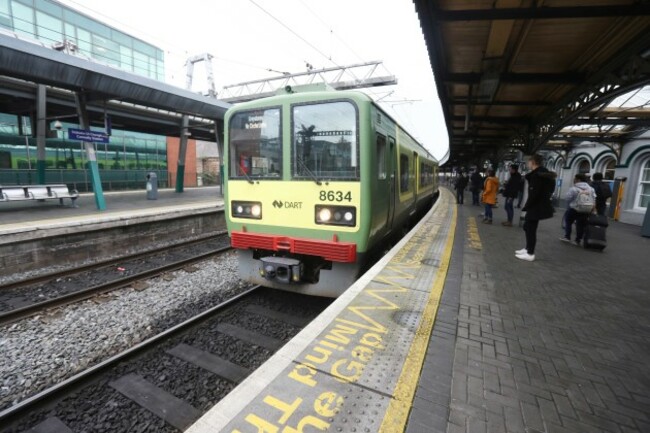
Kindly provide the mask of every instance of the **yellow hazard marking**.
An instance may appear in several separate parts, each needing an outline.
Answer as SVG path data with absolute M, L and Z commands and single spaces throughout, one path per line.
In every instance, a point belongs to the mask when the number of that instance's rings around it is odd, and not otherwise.
M 456 206 L 451 208 L 453 213 L 445 246 L 427 303 L 422 314 L 420 323 L 398 379 L 394 392 L 393 398 L 390 402 L 382 423 L 379 432 L 384 433 L 403 432 L 406 424 L 419 379 L 421 370 L 432 330 L 449 266 L 453 246 L 457 216 Z M 450 197 L 447 197 L 447 205 L 451 202 Z
M 468 241 L 470 247 L 478 250 L 482 250 L 482 245 L 480 237 L 478 230 L 476 219 L 475 217 L 468 217 L 467 229 Z

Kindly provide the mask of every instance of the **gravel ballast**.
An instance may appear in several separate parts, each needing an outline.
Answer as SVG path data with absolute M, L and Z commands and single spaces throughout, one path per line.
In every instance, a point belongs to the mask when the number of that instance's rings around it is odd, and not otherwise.
M 148 433 L 179 432 L 161 420 L 158 416 L 127 400 L 110 386 L 111 382 L 130 374 L 134 374 L 204 413 L 231 391 L 235 384 L 170 354 L 168 350 L 182 343 L 207 352 L 253 371 L 275 352 L 218 332 L 220 324 L 226 323 L 245 328 L 259 334 L 262 339 L 266 336 L 278 339 L 285 343 L 299 332 L 302 326 L 291 324 L 250 311 L 249 306 L 261 307 L 265 311 L 281 312 L 295 318 L 302 318 L 305 324 L 312 319 L 331 303 L 331 299 L 310 297 L 271 289 L 260 289 L 188 330 L 164 342 L 132 360 L 122 362 L 101 375 L 89 385 L 41 411 L 33 412 L 6 432 L 13 433 L 26 431 L 47 418 L 56 417 L 74 431 L 93 433 L 137 432 Z
M 36 316 L 13 324 L 0 327 L 0 352 L 4 354 L 0 359 L 0 410 L 5 408 L 65 379 L 80 371 L 130 347 L 244 290 L 246 286 L 237 277 L 237 262 L 235 253 L 230 252 L 194 266 L 195 272 L 178 271 L 172 274 L 173 278 L 163 277 L 149 280 L 149 287 L 141 290 L 130 288 L 120 290 L 79 303 L 53 310 L 41 316 Z

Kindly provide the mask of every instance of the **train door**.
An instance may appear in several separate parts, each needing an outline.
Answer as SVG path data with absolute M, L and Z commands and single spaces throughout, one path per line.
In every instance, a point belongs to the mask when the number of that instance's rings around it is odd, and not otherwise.
M 413 204 L 415 210 L 417 207 L 417 198 L 419 190 L 419 171 L 418 167 L 419 165 L 419 157 L 418 153 L 414 151 L 413 154 L 412 165 L 413 163 L 412 169 L 413 177 L 412 175 L 413 183 Z
M 397 150 L 395 144 L 395 138 L 389 136 L 388 138 L 389 148 L 387 160 L 387 172 L 389 176 L 389 204 L 388 208 L 387 225 L 388 229 L 392 229 L 394 220 L 395 210 L 397 203 L 396 183 L 397 181 L 396 171 L 397 167 L 397 159 L 396 161 Z
M 387 227 L 389 223 L 389 210 L 391 206 L 390 197 L 384 192 L 390 189 L 389 162 L 390 158 L 388 152 L 386 136 L 378 132 L 376 135 L 376 144 L 377 178 L 372 206 L 378 213 L 377 223 L 379 229 L 383 229 Z

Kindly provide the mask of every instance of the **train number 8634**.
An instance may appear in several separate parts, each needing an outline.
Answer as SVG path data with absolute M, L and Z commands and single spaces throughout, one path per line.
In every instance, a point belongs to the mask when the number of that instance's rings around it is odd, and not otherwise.
M 345 201 L 352 202 L 352 195 L 351 191 L 346 192 L 340 191 L 326 191 L 322 190 L 324 191 L 320 191 L 319 196 L 320 201 L 339 202 Z

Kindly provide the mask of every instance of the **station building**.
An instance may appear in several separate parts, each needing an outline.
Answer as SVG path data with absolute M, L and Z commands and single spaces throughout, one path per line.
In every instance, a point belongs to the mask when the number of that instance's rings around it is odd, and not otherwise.
M 619 157 L 610 147 L 600 143 L 586 141 L 575 146 L 567 156 L 553 152 L 545 152 L 547 160 L 546 166 L 557 173 L 561 182 L 556 192 L 560 198 L 568 189 L 573 182 L 574 176 L 578 173 L 592 174 L 596 172 L 603 173 L 606 180 L 623 179 L 623 195 L 618 216 L 618 221 L 641 226 L 650 201 L 650 133 L 647 132 L 625 144 Z
M 54 0 L 0 0 L 0 31 L 41 45 L 162 82 L 166 81 L 164 51 L 158 47 L 103 23 Z M 171 137 L 122 129 L 119 124 L 112 124 L 109 144 L 97 144 L 97 159 L 104 189 L 111 190 L 141 188 L 147 172 L 155 171 L 162 186 L 167 186 L 175 183 L 178 140 Z M 0 185 L 29 184 L 36 183 L 36 166 L 35 107 L 16 106 L 5 89 L 12 87 L 16 80 L 0 76 Z M 87 171 L 83 144 L 68 137 L 68 128 L 78 128 L 76 116 L 48 118 L 48 130 L 46 142 L 46 179 L 48 183 L 65 183 L 81 192 L 92 190 Z M 197 186 L 197 160 L 191 156 L 196 154 L 196 141 L 190 138 L 185 174 L 185 186 Z M 93 125 L 89 129 L 105 132 L 107 125 Z M 217 178 L 216 173 L 210 173 L 207 178 Z

